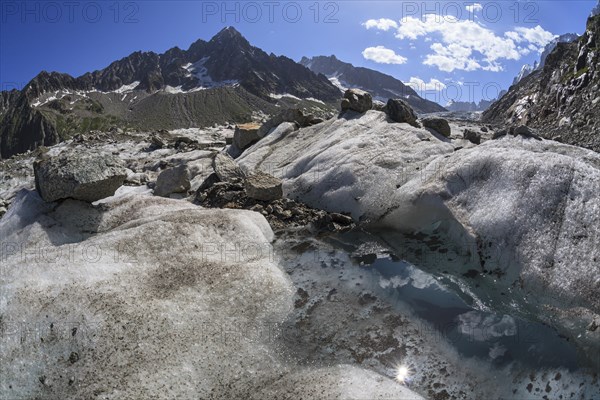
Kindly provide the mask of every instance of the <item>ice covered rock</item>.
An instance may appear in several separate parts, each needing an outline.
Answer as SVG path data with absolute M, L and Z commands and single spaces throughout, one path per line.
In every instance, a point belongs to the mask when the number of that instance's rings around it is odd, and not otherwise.
M 88 154 L 73 152 L 52 157 L 48 156 L 34 162 L 35 184 L 40 195 L 45 201 L 52 202 L 60 199 L 71 198 L 91 202 L 113 195 L 117 188 L 122 185 L 127 176 L 123 162 L 116 156 L 109 154 Z
M 363 90 L 357 89 L 348 89 L 344 94 L 344 98 L 342 101 L 341 106 L 342 112 L 349 109 L 361 113 L 363 113 L 371 109 L 373 105 L 372 96 L 367 92 Z
M 555 143 L 550 144 L 518 137 L 506 137 L 499 141 L 487 142 L 475 148 L 457 152 L 439 165 L 444 174 L 429 172 L 404 186 L 398 204 L 381 220 L 385 226 L 414 231 L 441 221 L 449 241 L 455 243 L 480 271 L 487 271 L 485 287 L 475 287 L 474 291 L 484 298 L 492 298 L 510 308 L 509 301 L 515 301 L 542 321 L 553 325 L 580 345 L 598 351 L 598 335 L 586 332 L 584 326 L 600 314 L 600 302 L 596 294 L 600 280 L 600 197 L 600 156 L 593 152 Z M 502 293 L 517 293 L 511 300 L 503 300 Z
M 295 131 L 287 130 L 272 133 L 250 149 L 237 160 L 242 168 L 248 171 L 261 170 L 283 179 L 284 196 L 301 200 L 312 206 L 329 211 L 351 213 L 355 220 L 370 220 L 383 214 L 396 195 L 397 189 L 413 175 L 422 173 L 423 169 L 439 155 L 452 153 L 454 149 L 452 144 L 442 141 L 423 130 L 408 125 L 388 122 L 386 114 L 371 109 L 360 118 L 352 119 L 330 119 L 320 124 Z
M 306 397 L 361 397 L 367 392 L 370 398 L 389 398 L 393 393 L 420 398 L 390 379 L 356 367 L 336 366 L 319 369 L 294 364 L 294 360 L 278 351 L 282 343 L 278 328 L 292 309 L 294 289 L 288 277 L 273 260 L 271 244 L 273 234 L 266 220 L 260 214 L 248 211 L 203 209 L 188 203 L 152 196 L 133 195 L 104 200 L 101 208 L 70 199 L 55 207 L 42 201 L 35 192 L 22 191 L 0 223 L 0 232 L 4 245 L 2 271 L 0 357 L 3 366 L 0 392 L 8 398 L 94 398 L 100 393 L 107 398 L 237 398 L 262 399 L 271 397 L 275 392 Z

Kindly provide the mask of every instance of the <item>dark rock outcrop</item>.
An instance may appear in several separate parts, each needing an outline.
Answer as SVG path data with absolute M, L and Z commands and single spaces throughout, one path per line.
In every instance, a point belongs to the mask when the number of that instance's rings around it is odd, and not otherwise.
M 403 122 L 407 123 L 416 127 L 420 127 L 417 121 L 417 116 L 413 109 L 404 101 L 400 99 L 389 99 L 385 108 L 385 110 L 388 115 L 393 121 L 402 123 Z
M 549 139 L 560 136 L 563 142 L 600 151 L 600 68 L 600 52 L 599 48 L 600 34 L 600 16 L 596 15 L 588 19 L 585 33 L 573 42 L 557 43 L 555 49 L 546 58 L 543 68 L 533 72 L 511 88 L 501 99 L 495 102 L 482 116 L 483 122 L 514 125 L 526 125 L 537 130 L 542 137 Z

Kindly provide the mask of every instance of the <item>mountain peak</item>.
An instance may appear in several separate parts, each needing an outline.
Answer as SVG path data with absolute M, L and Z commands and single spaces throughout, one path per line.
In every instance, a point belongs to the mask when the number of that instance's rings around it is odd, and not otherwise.
M 246 40 L 241 33 L 231 26 L 228 26 L 219 31 L 216 35 L 215 34 L 211 40 L 212 41 L 227 39 L 241 39 Z

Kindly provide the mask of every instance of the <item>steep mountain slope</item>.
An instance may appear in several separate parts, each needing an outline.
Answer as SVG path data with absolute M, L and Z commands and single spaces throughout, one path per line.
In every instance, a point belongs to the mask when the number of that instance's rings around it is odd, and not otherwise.
M 543 68 L 535 71 L 511 87 L 509 91 L 483 114 L 483 120 L 487 122 L 518 124 L 525 124 L 539 129 L 541 135 L 547 138 L 556 138 L 570 144 L 581 146 L 600 151 L 600 74 L 599 64 L 600 44 L 600 16 L 596 15 L 588 18 L 586 31 L 578 40 L 568 43 L 557 43 L 556 47 L 546 58 Z
M 95 129 L 108 129 L 113 126 L 147 129 L 156 128 L 180 128 L 211 125 L 215 123 L 248 121 L 254 116 L 276 112 L 276 99 L 285 94 L 302 99 L 311 98 L 324 103 L 312 112 L 329 111 L 341 96 L 338 89 L 324 76 L 316 73 L 286 57 L 269 54 L 251 45 L 235 28 L 227 27 L 209 41 L 197 40 L 186 51 L 175 47 L 162 54 L 151 52 L 135 52 L 101 70 L 88 73 L 76 78 L 67 74 L 42 71 L 20 91 L 3 92 L 0 96 L 0 156 L 3 158 L 44 145 L 53 144 L 75 133 Z M 317 103 L 309 101 L 304 106 L 314 107 Z
M 424 113 L 446 111 L 443 107 L 436 103 L 422 98 L 412 89 L 399 80 L 389 75 L 384 74 L 380 72 L 361 67 L 354 67 L 352 64 L 343 62 L 333 56 L 319 56 L 311 58 L 303 57 L 299 63 L 311 69 L 313 72 L 326 75 L 330 81 L 343 90 L 350 87 L 357 87 L 368 91 L 377 99 L 385 102 L 390 98 L 401 98 L 405 100 L 419 113 Z

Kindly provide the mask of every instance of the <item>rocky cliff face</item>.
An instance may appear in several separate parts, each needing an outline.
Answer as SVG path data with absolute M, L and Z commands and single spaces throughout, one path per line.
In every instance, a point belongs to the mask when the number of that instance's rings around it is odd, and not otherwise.
M 386 102 L 389 98 L 400 98 L 406 101 L 419 113 L 425 113 L 447 111 L 443 107 L 436 103 L 422 98 L 412 89 L 399 80 L 389 75 L 384 74 L 380 72 L 361 67 L 354 67 L 352 64 L 343 62 L 333 56 L 319 56 L 311 58 L 303 57 L 300 63 L 309 68 L 316 73 L 323 74 L 329 78 L 331 82 L 343 90 L 352 87 L 360 88 L 371 93 L 375 99 Z
M 510 88 L 509 92 L 490 107 L 483 115 L 484 121 L 497 123 L 524 124 L 537 128 L 544 137 L 558 139 L 570 144 L 581 146 L 600 151 L 600 81 L 599 59 L 600 47 L 600 16 L 596 15 L 588 18 L 586 32 L 576 41 L 569 43 L 559 43 L 547 57 L 543 68 L 532 73 Z
M 76 78 L 67 74 L 42 71 L 21 91 L 1 92 L 0 97 L 0 157 L 5 158 L 17 153 L 33 149 L 40 145 L 56 144 L 61 138 L 92 129 L 108 129 L 112 126 L 129 126 L 150 129 L 146 122 L 151 120 L 156 123 L 152 128 L 182 128 L 248 120 L 256 113 L 271 113 L 275 110 L 274 97 L 286 94 L 302 99 L 311 98 L 330 104 L 341 97 L 339 91 L 325 76 L 313 73 L 307 68 L 286 57 L 269 54 L 252 45 L 234 28 L 229 27 L 222 30 L 209 41 L 197 40 L 186 51 L 175 47 L 162 54 L 151 52 L 136 52 L 111 64 L 104 69 L 88 73 Z

